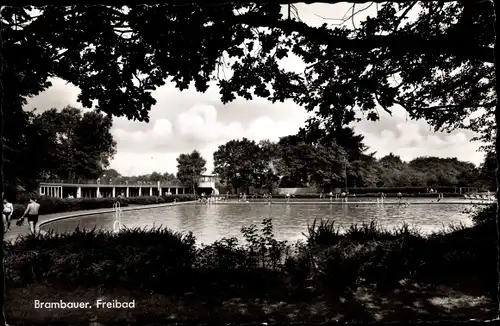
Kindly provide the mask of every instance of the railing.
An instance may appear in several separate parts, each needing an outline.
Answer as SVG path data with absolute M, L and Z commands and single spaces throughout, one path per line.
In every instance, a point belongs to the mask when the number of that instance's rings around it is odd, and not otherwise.
M 64 184 L 79 184 L 104 185 L 118 185 L 134 187 L 143 186 L 158 187 L 158 182 L 148 181 L 135 181 L 133 182 L 125 180 L 110 180 L 112 181 L 102 179 L 98 182 L 97 180 L 79 179 L 72 180 L 54 179 L 41 179 L 36 181 L 39 183 Z M 176 183 L 164 183 L 160 182 L 160 187 L 179 187 L 183 188 L 185 187 Z

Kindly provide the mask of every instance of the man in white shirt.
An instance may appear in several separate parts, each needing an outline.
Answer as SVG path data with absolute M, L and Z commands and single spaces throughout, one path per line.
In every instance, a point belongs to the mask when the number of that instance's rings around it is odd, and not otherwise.
M 5 199 L 3 201 L 3 211 L 2 213 L 4 226 L 4 230 L 5 232 L 9 230 L 10 229 L 11 219 L 14 210 L 13 205 L 13 204 L 7 201 L 9 200 Z

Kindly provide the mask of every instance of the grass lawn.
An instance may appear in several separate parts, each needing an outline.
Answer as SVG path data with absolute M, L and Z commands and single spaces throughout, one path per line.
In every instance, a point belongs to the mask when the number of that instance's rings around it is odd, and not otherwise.
M 42 284 L 35 284 L 20 288 L 7 288 L 6 318 L 12 325 L 16 324 L 58 322 L 76 323 L 97 321 L 102 324 L 112 324 L 120 322 L 151 322 L 155 321 L 178 322 L 219 322 L 223 323 L 266 322 L 323 322 L 336 320 L 368 322 L 372 321 L 435 320 L 468 320 L 472 318 L 482 320 L 493 318 L 497 303 L 485 294 L 454 290 L 448 287 L 435 287 L 412 284 L 405 284 L 400 290 L 387 293 L 377 292 L 373 289 L 361 288 L 352 299 L 319 297 L 313 295 L 294 302 L 275 302 L 262 299 L 250 299 L 234 298 L 230 299 L 204 298 L 188 293 L 181 297 L 176 297 L 125 289 L 105 290 L 98 288 L 87 289 L 65 286 L 56 287 Z M 35 309 L 34 300 L 45 302 L 90 302 L 94 307 L 90 309 Z M 95 304 L 96 299 L 126 301 L 135 300 L 136 305 L 135 309 L 96 309 Z

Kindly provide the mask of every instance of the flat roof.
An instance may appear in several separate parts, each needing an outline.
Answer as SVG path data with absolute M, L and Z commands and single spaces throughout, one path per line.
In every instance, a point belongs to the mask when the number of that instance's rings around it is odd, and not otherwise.
M 38 184 L 41 186 L 48 186 L 71 187 L 109 187 L 124 188 L 128 187 L 137 188 L 158 188 L 157 184 L 153 185 L 135 184 L 96 184 L 81 184 L 73 183 L 57 183 L 43 182 Z M 188 188 L 190 187 L 179 185 L 174 185 L 160 184 L 160 188 Z

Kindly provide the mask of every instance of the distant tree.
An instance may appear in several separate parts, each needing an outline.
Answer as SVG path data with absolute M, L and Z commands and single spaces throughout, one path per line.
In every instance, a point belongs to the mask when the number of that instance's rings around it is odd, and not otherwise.
M 163 179 L 163 175 L 155 171 L 156 172 L 152 172 L 149 176 L 149 181 L 154 182 L 161 181 Z
M 442 186 L 473 186 L 479 178 L 479 172 L 473 163 L 460 161 L 456 158 L 423 157 L 419 157 L 408 162 L 408 166 L 412 171 L 421 173 L 424 177 L 426 181 L 426 185 L 431 187 Z M 471 182 L 468 184 L 464 184 L 465 181 Z
M 77 179 L 77 178 L 90 179 L 99 177 L 105 170 L 116 151 L 116 144 L 111 133 L 112 119 L 97 112 L 86 112 L 82 114 L 81 110 L 71 107 L 67 107 L 60 111 L 51 109 L 37 115 L 35 111 L 24 114 L 26 118 L 16 132 L 12 131 L 8 136 L 10 151 L 4 154 L 6 159 L 5 168 L 9 176 L 16 178 L 12 181 L 18 180 L 24 184 L 32 180 L 44 178 Z
M 279 171 L 281 171 L 281 162 L 282 164 L 281 155 L 282 155 L 280 147 L 277 143 L 272 142 L 268 140 L 261 140 L 258 145 L 261 149 L 261 153 L 260 158 L 262 162 L 262 170 L 259 174 L 256 182 L 256 186 L 263 189 L 267 189 L 272 194 L 276 188 L 278 188 L 281 176 Z
M 37 154 L 45 164 L 40 172 L 53 178 L 70 179 L 93 179 L 102 175 L 105 167 L 109 165 L 111 159 L 116 152 L 116 144 L 111 133 L 112 121 L 110 117 L 94 111 L 82 113 L 80 109 L 67 106 L 60 113 L 55 109 L 48 110 L 39 115 L 34 115 L 33 124 L 38 128 L 47 152 Z M 31 146 L 38 146 L 37 141 Z
M 108 169 L 103 171 L 103 175 L 105 175 L 110 178 L 114 180 L 119 179 L 121 176 L 121 174 L 117 171 L 114 169 Z
M 356 187 L 376 187 L 379 180 L 379 170 L 377 169 L 378 163 L 374 155 L 376 153 L 372 153 L 368 154 L 361 154 L 359 159 L 350 162 L 348 173 L 349 186 Z
M 367 147 L 363 142 L 364 136 L 355 134 L 353 128 L 347 126 L 342 119 L 334 120 L 323 120 L 313 117 L 308 119 L 304 128 L 300 128 L 300 129 L 296 136 L 299 137 L 307 143 L 320 144 L 327 146 L 333 143 L 341 147 L 345 150 L 349 161 L 359 160 L 363 152 L 367 151 Z
M 339 187 L 343 188 L 349 186 L 348 173 L 351 167 L 351 162 L 347 160 L 348 155 L 346 151 L 335 143 L 333 143 L 328 146 L 320 144 L 314 145 L 310 147 L 308 152 L 310 161 L 305 162 L 309 168 L 309 179 L 312 184 L 319 188 L 327 190 L 331 190 L 335 187 Z
M 495 151 L 488 151 L 485 156 L 484 160 L 479 169 L 480 177 L 480 184 L 485 186 L 489 190 L 493 190 L 497 188 L 496 179 L 496 175 L 497 159 Z
M 214 153 L 214 171 L 223 183 L 232 187 L 233 191 L 237 192 L 239 188 L 243 188 L 247 193 L 251 187 L 256 186 L 259 182 L 259 178 L 264 170 L 267 166 L 261 156 L 262 152 L 258 144 L 246 138 L 239 140 L 232 140 L 223 145 L 220 145 Z
M 308 187 L 313 185 L 317 187 L 330 189 L 335 186 L 343 186 L 345 182 L 345 170 L 350 168 L 350 164 L 347 152 L 333 141 L 328 144 L 324 140 L 321 142 L 310 142 L 310 139 L 304 138 L 304 134 L 297 134 L 280 138 L 279 145 L 281 154 L 280 167 L 280 172 L 283 177 L 281 184 L 282 187 Z
M 175 175 L 171 173 L 165 172 L 162 176 L 162 180 L 168 183 L 177 184 L 179 184 L 180 183 L 178 177 L 177 179 L 176 175 Z
M 186 154 L 181 154 L 177 159 L 177 177 L 182 184 L 192 189 L 195 194 L 195 189 L 199 176 L 206 171 L 206 161 L 196 149 L 192 153 Z

